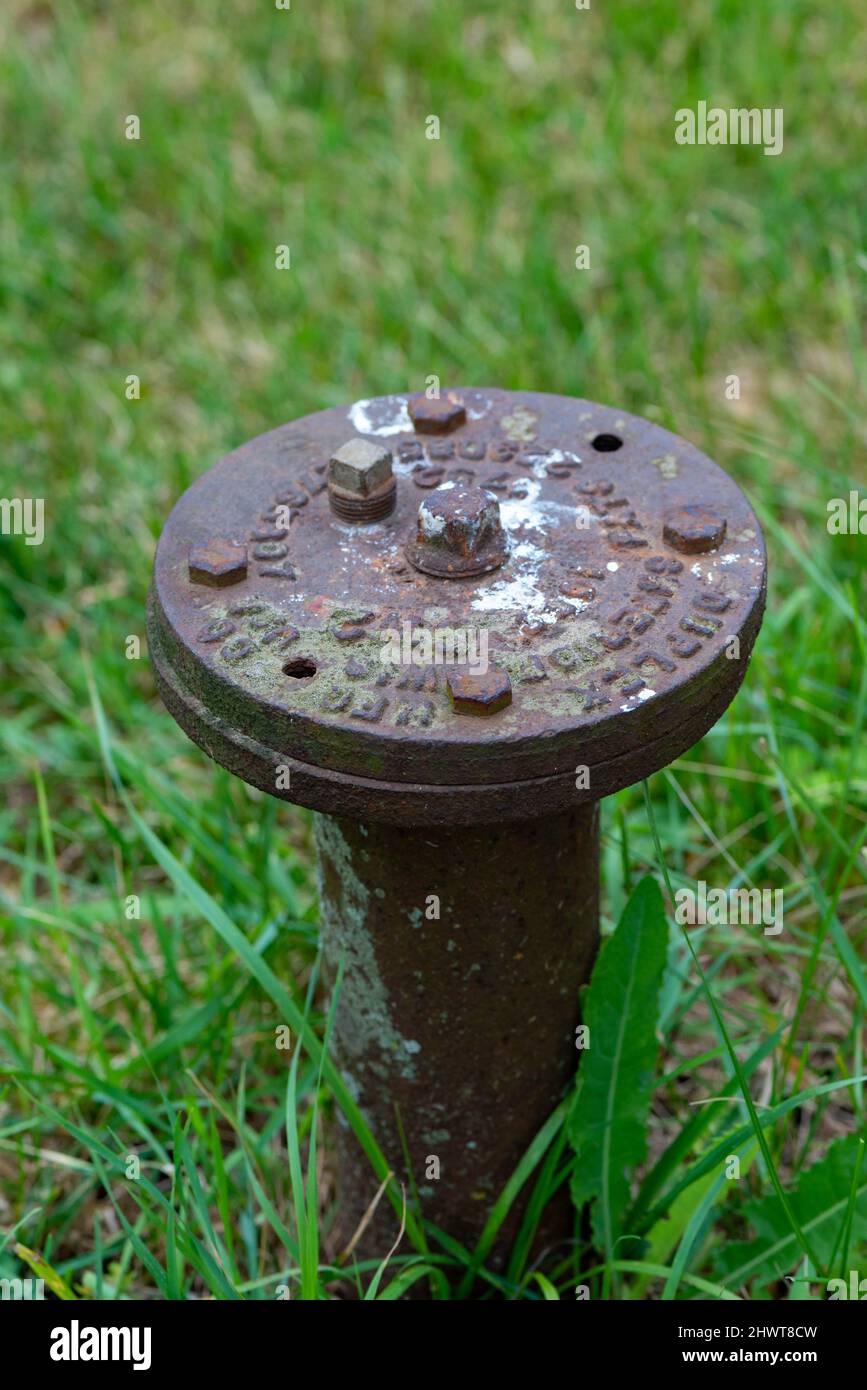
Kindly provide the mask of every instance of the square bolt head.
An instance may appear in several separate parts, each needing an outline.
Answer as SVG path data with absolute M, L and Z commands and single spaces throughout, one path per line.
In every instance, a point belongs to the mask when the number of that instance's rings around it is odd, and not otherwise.
M 422 393 L 411 398 L 408 407 L 408 412 L 417 433 L 434 434 L 447 434 L 465 422 L 466 410 L 462 403 L 448 395 L 431 399 Z
M 216 587 L 224 587 L 244 580 L 247 575 L 247 551 L 245 547 L 225 538 L 215 538 L 204 545 L 190 547 L 188 559 L 188 572 L 190 581 Z
M 454 711 L 463 714 L 488 715 L 495 713 L 510 704 L 512 699 L 512 689 L 508 673 L 502 667 L 490 666 L 485 674 L 474 675 L 468 672 L 452 671 L 447 677 L 447 687 Z
M 332 456 L 329 463 L 328 480 L 330 484 L 359 497 L 366 497 L 389 481 L 392 476 L 392 456 L 390 450 L 357 436 L 341 446 Z

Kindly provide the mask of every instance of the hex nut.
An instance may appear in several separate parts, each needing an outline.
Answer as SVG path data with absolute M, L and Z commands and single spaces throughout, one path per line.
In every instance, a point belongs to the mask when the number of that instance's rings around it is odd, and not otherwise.
M 190 547 L 188 557 L 188 573 L 190 581 L 216 587 L 225 587 L 244 580 L 247 575 L 247 548 L 225 538 L 214 538 L 205 544 Z
M 466 421 L 466 409 L 460 401 L 449 395 L 429 399 L 424 393 L 411 397 L 408 406 L 408 412 L 417 433 L 430 434 L 447 434 Z
M 726 537 L 727 521 L 714 510 L 701 503 L 669 509 L 664 515 L 663 537 L 666 543 L 681 553 L 692 554 L 704 553 L 718 548 Z
M 490 666 L 484 674 L 474 674 L 464 671 L 451 671 L 447 677 L 447 688 L 452 705 L 456 713 L 486 716 L 495 713 L 510 704 L 512 699 L 512 689 L 509 675 L 502 667 Z

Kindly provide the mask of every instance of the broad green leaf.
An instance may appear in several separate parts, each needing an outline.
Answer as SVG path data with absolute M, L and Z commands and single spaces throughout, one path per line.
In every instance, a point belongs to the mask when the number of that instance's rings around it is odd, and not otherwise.
M 862 1140 L 854 1134 L 832 1143 L 824 1158 L 802 1173 L 790 1193 L 791 1206 L 817 1254 L 820 1267 L 831 1275 L 839 1272 L 832 1265 L 845 1247 L 845 1235 L 848 1230 L 852 1245 L 867 1238 L 867 1165 L 857 1172 L 861 1162 Z M 720 1279 L 731 1285 L 755 1279 L 761 1284 L 776 1280 L 797 1267 L 803 1253 L 776 1192 L 747 1204 L 746 1217 L 756 1233 L 755 1240 L 727 1245 L 718 1255 L 717 1270 Z
M 646 1157 L 646 1127 L 658 1047 L 656 1032 L 659 998 L 667 952 L 668 930 L 661 893 L 655 880 L 648 875 L 634 889 L 612 938 L 601 949 L 586 996 L 583 1019 L 589 1030 L 588 1047 L 582 1054 L 576 1098 L 569 1122 L 569 1136 L 577 1157 L 572 1179 L 572 1196 L 577 1207 L 592 1201 L 592 1228 L 597 1245 L 610 1257 L 621 1232 L 622 1217 L 630 1196 L 630 1172 Z

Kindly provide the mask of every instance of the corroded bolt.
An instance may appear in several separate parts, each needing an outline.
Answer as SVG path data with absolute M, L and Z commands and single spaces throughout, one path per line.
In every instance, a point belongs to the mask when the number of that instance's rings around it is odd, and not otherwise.
M 703 504 L 693 504 L 670 509 L 664 515 L 663 537 L 666 543 L 682 553 L 691 554 L 705 553 L 718 548 L 726 536 L 726 520 L 715 511 Z
M 447 686 L 452 706 L 457 713 L 476 715 L 488 715 L 503 709 L 512 702 L 512 691 L 510 677 L 504 669 L 491 665 L 484 674 L 474 674 L 470 672 L 454 671 L 447 676 Z
M 484 489 L 457 483 L 445 483 L 420 503 L 415 537 L 406 547 L 406 555 L 417 569 L 440 578 L 470 577 L 486 573 L 502 565 L 508 553 L 508 539 L 501 522 L 499 504 L 494 494 Z
M 247 551 L 245 547 L 225 538 L 214 538 L 205 544 L 190 547 L 188 555 L 188 572 L 190 581 L 215 587 L 226 587 L 245 579 L 247 574 Z
M 464 405 L 458 400 L 448 395 L 432 398 L 419 394 L 411 398 L 407 410 L 417 433 L 428 434 L 447 434 L 465 422 L 466 412 Z
M 356 524 L 377 522 L 390 514 L 394 507 L 396 496 L 396 482 L 392 472 L 392 456 L 390 451 L 361 437 L 355 437 L 344 444 L 331 456 L 328 473 L 328 495 L 332 510 L 345 521 Z

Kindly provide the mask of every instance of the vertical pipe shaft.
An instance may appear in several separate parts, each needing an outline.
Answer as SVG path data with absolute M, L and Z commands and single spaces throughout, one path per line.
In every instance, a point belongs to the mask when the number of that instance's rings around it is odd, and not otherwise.
M 578 1020 L 578 989 L 588 978 L 598 943 L 598 812 L 591 804 L 557 816 L 514 824 L 442 829 L 401 828 L 316 816 L 324 955 L 332 978 L 342 958 L 346 965 L 335 1023 L 335 1055 L 393 1171 L 407 1181 L 397 1118 L 398 1111 L 423 1215 L 470 1248 L 480 1235 L 488 1210 L 532 1139 L 560 1099 L 577 1062 L 574 1033 Z M 338 1157 L 339 1236 L 347 1242 L 376 1192 L 377 1182 L 351 1132 L 341 1128 Z M 384 1201 L 359 1248 L 362 1254 L 384 1255 L 398 1231 L 393 1209 Z M 507 1250 L 523 1208 L 519 1202 L 501 1235 L 500 1253 Z M 566 1202 L 561 1217 L 545 1234 L 559 1240 L 571 1233 Z

